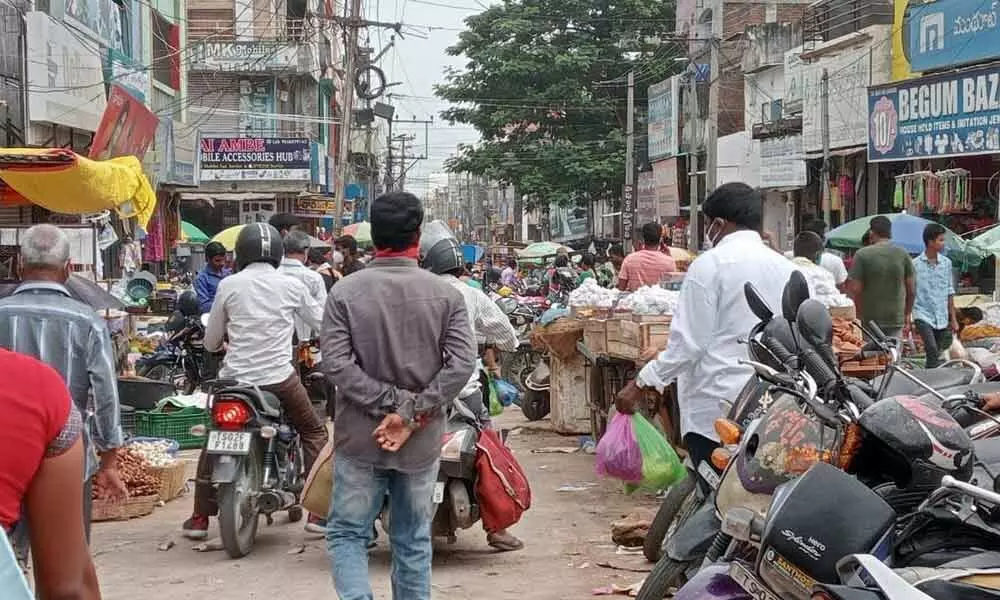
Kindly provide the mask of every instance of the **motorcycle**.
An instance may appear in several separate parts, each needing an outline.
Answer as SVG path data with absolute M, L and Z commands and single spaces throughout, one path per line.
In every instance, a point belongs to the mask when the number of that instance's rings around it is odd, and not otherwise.
M 205 329 L 199 315 L 185 315 L 178 311 L 169 318 L 164 327 L 169 336 L 156 351 L 142 357 L 136 361 L 136 374 L 146 378 L 170 383 L 184 394 L 193 393 L 202 382 L 214 376 L 214 369 L 210 355 L 205 349 L 203 343 Z
M 256 537 L 260 516 L 264 516 L 270 525 L 276 512 L 287 511 L 290 522 L 300 521 L 304 512 L 298 501 L 305 481 L 303 452 L 300 437 L 283 411 L 278 397 L 256 386 L 242 384 L 234 380 L 217 380 L 210 383 L 208 407 L 211 418 L 208 426 L 199 425 L 192 428 L 192 434 L 206 436 L 205 452 L 210 463 L 211 482 L 217 491 L 219 530 L 224 549 L 231 558 L 241 558 L 251 552 Z
M 801 366 L 802 370 L 779 371 L 766 364 L 748 361 L 760 377 L 774 385 L 766 413 L 743 432 L 736 423 L 722 423 L 721 428 L 732 433 L 722 442 L 739 444 L 736 453 L 716 452 L 726 465 L 712 506 L 702 506 L 674 537 L 682 540 L 667 546 L 667 555 L 659 562 L 638 596 L 642 599 L 662 598 L 670 582 L 695 570 L 691 562 L 699 556 L 697 552 L 671 556 L 670 549 L 703 550 L 706 562 L 717 560 L 732 540 L 723 530 L 719 518 L 735 507 L 745 507 L 763 516 L 779 485 L 798 477 L 816 462 L 831 463 L 856 475 L 901 513 L 915 506 L 935 488 L 944 474 L 971 477 L 971 442 L 953 418 L 937 406 L 911 397 L 891 398 L 874 403 L 872 387 L 842 377 L 831 347 L 832 324 L 825 308 L 816 301 L 800 299 L 809 296 L 801 277 L 792 276 L 782 302 L 782 312 L 794 335 L 789 343 L 772 344 L 774 361 L 790 367 Z M 751 301 L 751 308 L 762 320 L 771 316 L 762 301 Z M 686 570 L 681 559 L 688 561 Z
M 462 400 L 456 398 L 449 407 L 445 433 L 442 438 L 439 471 L 433 494 L 435 511 L 432 523 L 432 536 L 446 538 L 450 544 L 457 540 L 457 530 L 471 528 L 480 518 L 479 505 L 475 495 L 477 446 L 482 425 L 478 418 Z M 380 514 L 383 529 L 390 531 L 391 512 L 387 497 Z

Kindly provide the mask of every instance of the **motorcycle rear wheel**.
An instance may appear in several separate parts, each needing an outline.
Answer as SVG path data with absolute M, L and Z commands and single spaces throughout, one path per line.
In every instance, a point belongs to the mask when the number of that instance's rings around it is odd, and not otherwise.
M 535 421 L 540 420 L 549 414 L 550 410 L 550 400 L 549 393 L 528 389 L 525 393 L 521 404 L 521 408 L 524 415 L 529 421 Z
M 251 552 L 254 543 L 259 521 L 259 512 L 250 505 L 250 496 L 259 490 L 261 483 L 261 464 L 254 446 L 252 446 L 250 452 L 244 459 L 241 471 L 233 482 L 220 484 L 218 488 L 219 524 L 220 536 L 227 554 L 232 558 L 241 558 Z
M 685 574 L 690 567 L 690 563 L 676 561 L 664 556 L 654 567 L 643 583 L 637 595 L 637 600 L 663 600 L 671 588 L 679 588 L 686 580 Z
M 648 530 L 643 547 L 643 552 L 648 561 L 656 562 L 661 559 L 663 543 L 671 532 L 671 525 L 676 531 L 676 526 L 685 521 L 688 517 L 698 506 L 697 496 L 695 492 L 695 476 L 690 473 L 685 479 L 677 483 L 669 489 Z

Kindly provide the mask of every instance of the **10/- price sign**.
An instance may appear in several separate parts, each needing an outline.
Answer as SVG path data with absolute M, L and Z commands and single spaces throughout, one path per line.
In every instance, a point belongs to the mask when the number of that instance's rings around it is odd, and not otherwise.
M 634 224 L 636 206 L 635 201 L 635 192 L 634 185 L 628 184 L 623 187 L 622 208 L 622 215 L 621 219 L 622 225 L 622 239 L 623 243 L 626 247 L 626 251 L 630 250 L 633 242 L 635 222 Z

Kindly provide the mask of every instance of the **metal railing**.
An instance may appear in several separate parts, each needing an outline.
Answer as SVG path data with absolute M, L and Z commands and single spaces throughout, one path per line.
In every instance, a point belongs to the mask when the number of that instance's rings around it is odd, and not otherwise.
M 809 42 L 827 42 L 857 32 L 874 25 L 893 25 L 894 9 L 892 2 L 885 0 L 824 0 L 814 3 L 809 7 L 803 20 L 803 38 L 808 48 Z
M 233 20 L 191 19 L 187 23 L 187 33 L 189 40 L 194 41 L 205 39 L 225 41 L 246 38 L 257 40 L 300 42 L 306 40 L 310 33 L 310 23 L 304 19 L 290 19 L 280 20 L 275 18 L 258 22 L 239 23 Z

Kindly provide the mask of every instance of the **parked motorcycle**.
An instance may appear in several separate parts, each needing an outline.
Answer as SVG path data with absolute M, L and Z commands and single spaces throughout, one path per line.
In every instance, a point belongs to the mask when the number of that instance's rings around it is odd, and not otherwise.
M 874 403 L 872 387 L 842 377 L 832 349 L 832 324 L 828 312 L 820 303 L 806 299 L 795 310 L 796 299 L 804 295 L 795 291 L 802 283 L 793 275 L 781 306 L 783 315 L 789 322 L 794 336 L 790 344 L 774 344 L 774 359 L 783 365 L 802 365 L 802 371 L 773 369 L 770 365 L 750 362 L 759 376 L 775 385 L 765 415 L 744 431 L 735 423 L 722 423 L 726 430 L 738 433 L 723 442 L 739 442 L 737 453 L 718 458 L 728 463 L 715 495 L 714 510 L 708 506 L 700 508 L 674 537 L 682 540 L 667 546 L 667 555 L 655 567 L 638 597 L 647 600 L 662 598 L 670 585 L 696 570 L 691 561 L 698 556 L 696 552 L 671 556 L 671 546 L 700 550 L 708 561 L 717 560 L 732 540 L 725 532 L 719 531 L 719 517 L 738 506 L 764 515 L 778 486 L 803 474 L 813 463 L 824 462 L 852 472 L 902 514 L 915 506 L 936 487 L 945 473 L 967 479 L 971 476 L 971 442 L 957 423 L 941 407 L 910 397 L 890 398 Z M 753 310 L 763 320 L 771 316 L 762 302 L 750 302 Z
M 234 559 L 250 554 L 255 541 L 260 516 L 264 516 L 270 525 L 273 513 L 287 511 L 290 522 L 300 521 L 304 513 L 298 501 L 305 481 L 303 452 L 300 437 L 283 411 L 278 397 L 255 386 L 242 384 L 234 380 L 219 380 L 211 383 L 208 407 L 211 417 L 208 427 L 197 426 L 191 430 L 193 434 L 207 435 L 205 449 L 210 464 L 211 482 L 217 489 L 219 532 L 225 551 Z
M 435 512 L 432 524 L 432 536 L 448 538 L 449 543 L 455 543 L 457 530 L 471 528 L 480 518 L 479 505 L 475 494 L 477 446 L 482 425 L 477 416 L 462 400 L 456 398 L 449 407 L 445 433 L 442 438 L 440 465 L 433 493 Z M 391 513 L 387 499 L 380 514 L 383 529 L 388 531 L 390 527 Z
M 177 389 L 186 394 L 194 392 L 202 382 L 215 376 L 210 355 L 203 346 L 204 328 L 198 314 L 189 315 L 176 311 L 167 321 L 163 329 L 170 336 L 163 341 L 157 350 L 138 359 L 135 366 L 137 375 L 151 379 L 171 383 Z

